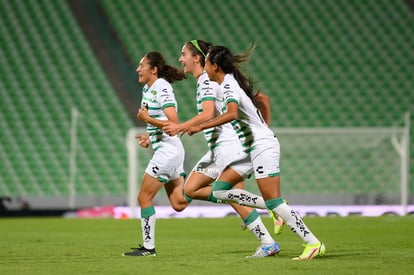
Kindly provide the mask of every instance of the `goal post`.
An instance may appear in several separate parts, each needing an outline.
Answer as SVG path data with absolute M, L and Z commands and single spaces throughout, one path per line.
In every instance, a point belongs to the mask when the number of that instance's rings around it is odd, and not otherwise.
M 281 146 L 281 187 L 283 194 L 291 204 L 324 205 L 400 205 L 406 215 L 409 195 L 410 127 L 410 115 L 406 113 L 404 127 L 355 127 L 333 128 L 276 128 L 272 129 L 278 138 Z M 139 148 L 138 143 L 134 136 L 138 133 L 144 133 L 146 128 L 134 128 L 129 130 L 127 137 L 128 163 L 128 204 L 134 214 L 137 204 L 137 197 L 138 187 L 146 166 L 152 154 L 152 150 L 148 148 Z M 184 134 L 182 138 L 186 153 L 185 171 L 189 172 L 196 162 L 207 150 L 202 134 L 190 136 Z M 252 192 L 259 193 L 256 182 L 252 178 L 245 181 L 245 188 Z M 165 198 L 165 194 L 162 190 L 158 196 Z
M 133 128 L 128 131 L 126 139 L 127 152 L 128 162 L 128 195 L 127 200 L 131 213 L 131 217 L 135 217 L 136 215 L 138 187 L 139 182 L 138 181 L 138 172 L 143 169 L 145 169 L 145 166 L 139 162 L 138 151 L 139 147 L 138 142 L 135 138 L 136 134 L 145 132 L 147 130 L 144 128 Z

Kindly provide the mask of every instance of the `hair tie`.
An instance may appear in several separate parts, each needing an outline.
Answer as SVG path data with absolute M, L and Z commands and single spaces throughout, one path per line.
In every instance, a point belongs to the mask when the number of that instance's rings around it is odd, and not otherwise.
M 202 51 L 197 40 L 191 40 L 190 43 L 204 56 L 202 57 L 206 57 L 205 53 Z

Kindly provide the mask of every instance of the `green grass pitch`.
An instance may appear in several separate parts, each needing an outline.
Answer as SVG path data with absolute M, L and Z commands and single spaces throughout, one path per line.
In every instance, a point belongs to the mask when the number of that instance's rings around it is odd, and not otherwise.
M 307 217 L 303 220 L 327 246 L 327 256 L 304 262 L 291 261 L 291 258 L 300 254 L 303 248 L 300 239 L 285 227 L 281 235 L 275 237 L 283 249 L 278 256 L 259 259 L 246 259 L 245 256 L 254 252 L 258 243 L 250 232 L 241 230 L 239 218 L 233 217 L 210 219 L 157 219 L 156 246 L 158 256 L 142 258 L 121 256 L 122 253 L 139 244 L 141 237 L 139 220 L 88 219 L 40 218 L 0 218 L 0 274 L 235 274 L 414 274 L 414 217 L 385 216 L 376 218 L 358 217 Z M 262 217 L 268 228 L 272 230 L 270 217 Z

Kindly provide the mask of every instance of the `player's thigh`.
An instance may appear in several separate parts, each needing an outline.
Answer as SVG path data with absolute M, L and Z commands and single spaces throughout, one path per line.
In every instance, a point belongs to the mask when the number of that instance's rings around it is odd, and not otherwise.
M 210 177 L 205 174 L 194 171 L 192 171 L 188 177 L 185 183 L 184 188 L 185 192 L 193 192 L 198 190 L 211 184 L 214 180 L 215 179 Z
M 232 184 L 233 186 L 243 181 L 243 177 L 236 171 L 233 169 L 229 167 L 228 167 L 221 173 L 217 179 L 217 181 L 224 181 L 224 182 Z

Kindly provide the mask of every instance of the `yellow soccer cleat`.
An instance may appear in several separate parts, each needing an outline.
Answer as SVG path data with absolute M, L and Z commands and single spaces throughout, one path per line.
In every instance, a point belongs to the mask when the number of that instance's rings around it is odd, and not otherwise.
M 324 256 L 326 252 L 325 246 L 322 242 L 318 242 L 318 243 L 311 245 L 305 245 L 304 244 L 305 248 L 303 252 L 300 256 L 291 259 L 296 260 L 309 260 L 314 258 L 315 257 L 320 256 Z
M 273 221 L 274 227 L 274 233 L 275 235 L 279 235 L 282 231 L 284 223 L 285 223 L 283 219 L 278 215 L 276 214 L 271 210 L 269 210 L 269 213 Z
M 274 233 L 275 235 L 279 235 L 282 232 L 283 226 L 285 223 L 285 221 L 280 216 L 276 214 L 271 210 L 269 208 L 269 213 L 273 221 L 274 227 Z M 283 198 L 283 202 L 287 204 L 288 204 L 286 200 L 284 199 Z

